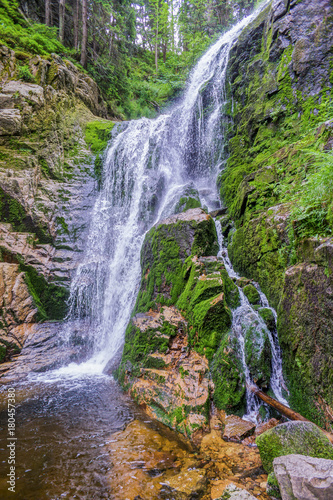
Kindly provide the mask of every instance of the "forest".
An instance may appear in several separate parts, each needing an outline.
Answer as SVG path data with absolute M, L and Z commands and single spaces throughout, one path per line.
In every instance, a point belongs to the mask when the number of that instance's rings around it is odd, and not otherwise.
M 22 51 L 22 78 L 28 81 L 32 78 L 24 61 L 29 54 L 46 56 L 52 53 L 56 53 L 69 59 L 90 74 L 99 85 L 107 104 L 109 117 L 121 118 L 153 117 L 167 100 L 177 95 L 183 88 L 190 69 L 201 54 L 215 39 L 233 23 L 248 13 L 254 5 L 254 0 L 141 0 L 134 2 L 126 0 L 36 0 L 0 0 L 0 42 L 11 48 Z

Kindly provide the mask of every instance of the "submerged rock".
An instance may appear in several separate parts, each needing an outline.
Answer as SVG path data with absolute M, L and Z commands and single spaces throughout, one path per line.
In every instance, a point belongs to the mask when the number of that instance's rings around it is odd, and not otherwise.
M 166 483 L 162 483 L 162 487 L 159 494 L 159 497 L 164 500 L 168 500 L 171 498 L 175 500 L 185 500 L 200 499 L 205 492 L 207 485 L 206 470 L 196 470 L 194 469 L 185 471 L 182 473 L 169 479 Z
M 283 500 L 292 500 L 296 499 L 309 500 L 327 500 L 333 498 L 333 460 L 329 460 L 321 458 L 316 458 L 295 454 L 283 456 L 274 459 L 273 463 L 274 471 L 279 487 L 281 495 Z
M 256 438 L 256 443 L 259 449 L 261 459 L 264 467 L 267 472 L 273 472 L 273 460 L 278 457 L 286 455 L 295 454 L 307 455 L 312 457 L 319 458 L 333 459 L 333 446 L 323 432 L 314 424 L 310 422 L 292 421 L 277 426 L 265 432 Z

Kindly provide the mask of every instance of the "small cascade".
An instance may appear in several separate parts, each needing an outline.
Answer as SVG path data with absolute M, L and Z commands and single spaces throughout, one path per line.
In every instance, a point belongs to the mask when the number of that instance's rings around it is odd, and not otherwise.
M 251 350 L 256 353 L 257 359 L 261 356 L 265 356 L 265 350 L 268 339 L 271 359 L 271 370 L 269 380 L 269 385 L 278 401 L 288 406 L 288 403 L 282 395 L 282 390 L 287 388 L 283 379 L 281 350 L 278 342 L 276 326 L 276 321 L 277 317 L 276 312 L 269 304 L 267 298 L 256 282 L 254 285 L 260 295 L 260 307 L 270 310 L 274 318 L 275 326 L 270 330 L 259 313 L 250 303 L 243 291 L 242 287 L 237 285 L 237 281 L 241 278 L 234 270 L 229 258 L 227 249 L 224 243 L 221 226 L 218 220 L 214 220 L 218 237 L 219 249 L 218 257 L 222 259 L 228 273 L 231 278 L 233 278 L 238 289 L 240 298 L 240 305 L 233 312 L 233 317 L 231 330 L 238 343 L 239 349 L 239 356 L 244 370 L 246 385 L 249 386 L 254 383 L 254 375 L 247 361 L 246 347 L 248 332 L 252 330 L 256 332 L 256 335 L 251 337 Z M 247 390 L 246 395 L 247 413 L 243 418 L 250 420 L 257 424 L 258 409 L 262 403 L 259 400 L 251 391 Z

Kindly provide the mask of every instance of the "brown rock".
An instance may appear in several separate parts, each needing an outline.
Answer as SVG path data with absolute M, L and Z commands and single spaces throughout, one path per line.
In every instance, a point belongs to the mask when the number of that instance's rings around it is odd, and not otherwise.
M 223 437 L 224 439 L 234 441 L 240 441 L 244 439 L 254 433 L 255 428 L 255 424 L 244 420 L 239 417 L 234 415 L 231 415 L 226 417 L 225 423 L 225 427 Z
M 185 470 L 178 475 L 171 478 L 163 484 L 159 494 L 159 497 L 164 500 L 170 500 L 171 497 L 175 500 L 190 500 L 193 498 L 200 498 L 205 492 L 207 485 L 206 470 L 197 470 Z

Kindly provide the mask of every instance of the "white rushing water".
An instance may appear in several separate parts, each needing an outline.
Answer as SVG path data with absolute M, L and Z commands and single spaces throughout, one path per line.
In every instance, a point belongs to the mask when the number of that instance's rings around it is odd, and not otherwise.
M 258 358 L 265 347 L 265 340 L 268 339 L 270 348 L 271 360 L 270 387 L 278 401 L 287 406 L 289 406 L 282 394 L 283 389 L 287 390 L 282 371 L 282 357 L 280 347 L 278 342 L 276 326 L 277 315 L 275 310 L 271 308 L 265 295 L 261 290 L 257 283 L 252 283 L 258 291 L 260 298 L 260 306 L 271 311 L 274 318 L 275 325 L 272 330 L 269 329 L 258 311 L 250 303 L 248 299 L 245 295 L 241 286 L 238 286 L 236 282 L 240 298 L 240 304 L 233 312 L 233 317 L 231 330 L 233 335 L 237 339 L 240 349 L 239 353 L 243 367 L 247 386 L 251 386 L 254 382 L 251 370 L 247 364 L 245 351 L 246 335 L 251 327 L 256 333 L 256 337 L 253 341 L 253 348 Z M 215 224 L 218 238 L 219 248 L 218 256 L 222 259 L 226 269 L 230 277 L 236 280 L 241 278 L 234 270 L 229 258 L 227 249 L 224 244 L 220 221 L 216 221 Z M 257 423 L 258 410 L 261 403 L 257 397 L 251 391 L 247 390 L 246 394 L 247 414 L 242 418 L 246 418 Z
M 125 332 L 140 284 L 140 250 L 146 233 L 150 227 L 163 217 L 174 213 L 176 204 L 184 193 L 196 192 L 203 206 L 211 210 L 220 206 L 216 180 L 226 158 L 223 148 L 224 140 L 224 127 L 228 121 L 223 111 L 226 104 L 225 86 L 227 65 L 230 49 L 243 29 L 258 13 L 253 13 L 221 37 L 201 58 L 193 70 L 183 96 L 170 111 L 154 119 L 140 119 L 119 125 L 105 156 L 103 168 L 103 184 L 93 210 L 85 253 L 72 282 L 68 320 L 64 335 L 70 343 L 73 339 L 73 331 L 81 331 L 82 341 L 88 344 L 91 354 L 89 361 L 78 364 L 73 363 L 56 371 L 56 376 L 67 377 L 101 374 L 110 360 L 119 352 L 123 344 Z M 253 310 L 244 294 L 240 288 L 241 304 L 233 313 L 233 330 L 238 338 L 244 370 L 247 381 L 253 380 L 245 359 L 244 337 L 242 333 L 244 322 L 253 321 L 269 336 L 272 354 L 271 386 L 279 401 L 284 402 L 281 391 L 282 377 L 281 358 L 277 340 L 267 329 L 259 314 Z M 257 409 L 257 401 L 248 393 L 248 416 L 252 415 Z M 226 254 L 224 262 L 231 277 L 237 277 Z M 266 299 L 261 293 L 263 305 Z

